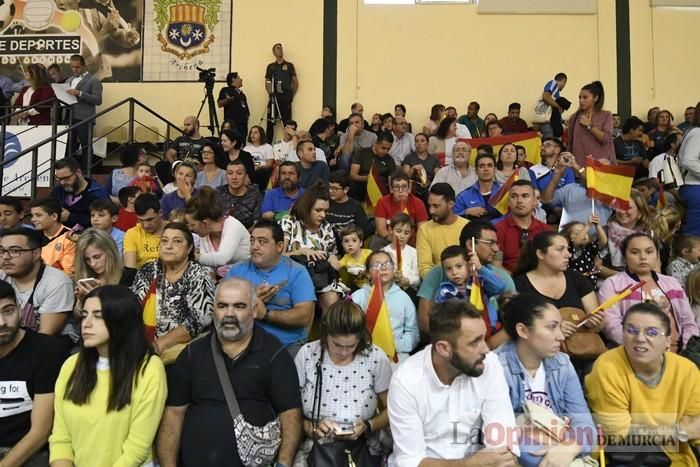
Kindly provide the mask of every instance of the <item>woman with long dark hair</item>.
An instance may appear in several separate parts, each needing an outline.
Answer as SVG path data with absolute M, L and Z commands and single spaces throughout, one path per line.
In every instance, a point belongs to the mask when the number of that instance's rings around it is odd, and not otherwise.
M 442 120 L 433 136 L 429 138 L 428 152 L 436 156 L 440 162 L 440 166 L 443 167 L 452 163 L 452 150 L 456 140 L 457 125 L 456 118 L 448 118 Z
M 222 130 L 221 141 L 221 146 L 224 154 L 222 159 L 218 164 L 219 167 L 224 169 L 228 166 L 228 162 L 240 159 L 244 165 L 249 179 L 246 184 L 250 185 L 255 177 L 255 164 L 252 155 L 241 147 L 244 138 L 235 129 L 226 129 Z
M 49 441 L 51 465 L 55 467 L 122 465 L 127 466 L 139 466 L 152 462 L 152 446 L 164 407 L 167 389 L 164 365 L 149 346 L 141 318 L 139 301 L 127 287 L 109 285 L 94 289 L 88 294 L 80 314 L 81 318 L 82 343 L 79 353 L 71 357 L 64 363 L 56 383 L 54 427 Z
M 579 108 L 570 118 L 568 124 L 569 137 L 568 146 L 576 158 L 578 165 L 586 167 L 586 156 L 591 155 L 596 159 L 606 159 L 614 163 L 616 161 L 612 133 L 613 121 L 611 112 L 603 110 L 605 96 L 603 86 L 600 81 L 595 81 L 582 87 L 579 96 Z
M 433 136 L 436 132 L 445 112 L 445 106 L 441 104 L 434 104 L 431 108 L 429 119 L 424 125 L 421 131 L 429 136 Z

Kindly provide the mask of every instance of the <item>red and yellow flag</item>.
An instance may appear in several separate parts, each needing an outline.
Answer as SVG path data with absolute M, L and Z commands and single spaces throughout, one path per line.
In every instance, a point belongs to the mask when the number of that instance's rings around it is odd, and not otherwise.
M 270 189 L 278 187 L 279 182 L 279 171 L 280 161 L 274 160 L 270 175 L 266 189 Z
M 541 159 L 540 154 L 541 144 L 541 140 L 537 132 L 527 132 L 496 137 L 482 138 L 458 138 L 457 141 L 465 141 L 470 145 L 471 149 L 469 164 L 474 168 L 477 152 L 478 145 L 487 144 L 493 146 L 494 154 L 497 154 L 503 144 L 511 143 L 525 147 L 527 161 L 534 165 L 540 163 Z
M 631 197 L 631 190 L 636 167 L 631 166 L 613 165 L 606 165 L 588 155 L 586 165 L 586 172 L 587 194 L 589 198 L 595 199 L 612 208 L 619 208 L 624 209 L 628 208 Z
M 396 271 L 401 272 L 402 272 L 402 254 L 401 245 L 399 240 L 397 236 L 395 244 L 396 250 L 396 258 L 397 262 L 396 267 Z
M 499 211 L 501 214 L 505 215 L 509 210 L 509 191 L 514 182 L 519 179 L 519 168 L 515 165 L 514 171 L 511 175 L 496 193 L 491 196 L 489 200 L 489 204 Z
M 659 190 L 658 199 L 656 205 L 656 210 L 660 210 L 664 208 L 668 205 L 667 196 L 664 190 L 663 184 L 661 182 L 659 185 Z
M 470 295 L 469 300 L 471 305 L 482 314 L 482 317 L 486 325 L 486 336 L 487 338 L 491 336 L 491 325 L 488 310 L 486 303 L 486 294 L 475 270 L 473 274 Z
M 380 278 L 378 272 L 374 278 L 366 313 L 366 319 L 368 328 L 372 337 L 372 341 L 386 353 L 389 358 L 398 363 L 398 359 L 393 332 Z
M 374 163 L 373 163 L 368 175 L 366 200 L 368 208 L 369 207 L 375 208 L 380 198 L 388 193 L 387 187 L 377 172 Z
M 151 341 L 155 340 L 156 313 L 157 301 L 157 279 L 154 277 L 150 284 L 149 289 L 142 302 L 142 315 L 147 337 Z

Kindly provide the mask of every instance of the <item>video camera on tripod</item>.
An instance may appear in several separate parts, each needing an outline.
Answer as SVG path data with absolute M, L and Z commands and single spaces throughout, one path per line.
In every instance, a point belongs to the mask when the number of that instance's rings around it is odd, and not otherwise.
M 197 116 L 198 120 L 205 103 L 208 103 L 209 125 L 206 126 L 214 137 L 219 130 L 220 130 L 218 117 L 216 109 L 216 105 L 213 94 L 214 84 L 215 86 L 216 69 L 214 68 L 203 69 L 197 66 L 195 70 L 199 71 L 199 81 L 205 83 L 205 92 Z
M 199 71 L 199 81 L 204 82 L 207 89 L 213 89 L 215 81 L 216 73 L 216 68 L 203 69 L 199 67 L 196 67 L 196 70 Z

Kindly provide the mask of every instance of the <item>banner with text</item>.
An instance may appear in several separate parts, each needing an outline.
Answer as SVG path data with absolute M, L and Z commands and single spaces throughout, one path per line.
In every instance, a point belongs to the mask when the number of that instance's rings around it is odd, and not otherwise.
M 9 161 L 2 170 L 2 196 L 23 197 L 31 197 L 31 192 L 30 184 L 32 165 L 32 154 L 28 153 L 18 157 L 22 151 L 51 136 L 52 132 L 51 126 L 45 125 L 38 126 L 7 126 L 4 144 L 4 158 Z M 49 187 L 51 144 L 46 144 L 39 147 L 37 170 L 37 187 Z M 65 153 L 67 134 L 57 139 L 56 154 L 62 158 Z M 57 126 L 57 132 L 65 130 L 67 126 Z
M 143 4 L 141 0 L 0 0 L 0 74 L 7 76 L 17 82 L 23 79 L 23 67 L 32 63 L 42 63 L 48 67 L 52 62 L 61 65 L 64 76 L 70 76 L 69 59 L 72 54 L 81 54 L 86 60 L 88 70 L 102 80 L 111 81 L 139 81 L 141 74 L 141 32 L 143 20 Z

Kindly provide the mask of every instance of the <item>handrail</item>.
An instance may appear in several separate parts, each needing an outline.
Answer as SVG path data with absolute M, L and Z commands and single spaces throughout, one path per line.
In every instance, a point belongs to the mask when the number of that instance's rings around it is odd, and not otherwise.
M 56 142 L 58 138 L 69 134 L 75 129 L 84 125 L 88 125 L 89 140 L 93 139 L 93 123 L 100 117 L 125 105 L 129 105 L 129 119 L 124 123 L 129 123 L 129 144 L 134 142 L 134 111 L 136 106 L 144 110 L 166 125 L 166 147 L 169 141 L 172 127 L 182 134 L 183 130 L 135 98 L 131 97 L 122 100 L 81 121 L 74 123 L 63 130 L 57 131 L 56 110 L 52 119 L 52 135 L 29 147 L 24 149 L 9 160 L 3 157 L 0 163 L 0 174 L 8 164 L 30 153 L 32 154 L 31 185 L 31 196 L 34 197 L 36 192 L 38 153 L 39 147 L 51 142 L 50 171 L 53 176 L 56 153 Z M 7 118 L 50 101 L 57 110 L 59 101 L 55 98 L 50 99 L 21 109 L 10 114 Z M 87 152 L 88 156 L 86 161 L 87 175 L 90 176 L 91 168 L 92 145 L 90 145 Z M 6 123 L 2 117 L 0 124 L 2 135 L 4 140 Z M 4 144 L 0 151 L 0 155 L 4 156 Z M 25 184 L 24 183 L 12 189 L 14 191 Z M 0 187 L 2 183 L 0 178 Z
M 49 108 L 53 106 L 54 101 L 58 100 L 55 96 L 40 102 L 27 106 L 22 106 L 16 110 L 11 113 L 0 116 L 0 121 L 5 119 L 9 120 L 12 117 L 31 109 L 38 108 L 38 107 L 45 108 Z M 4 106 L 11 108 L 17 106 L 8 105 L 10 106 Z M 48 103 L 51 105 L 46 105 Z

